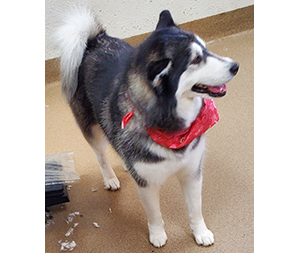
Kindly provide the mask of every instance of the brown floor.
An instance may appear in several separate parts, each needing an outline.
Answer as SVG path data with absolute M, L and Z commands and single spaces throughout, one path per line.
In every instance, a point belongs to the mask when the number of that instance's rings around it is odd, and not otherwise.
M 154 248 L 148 241 L 148 234 L 146 216 L 137 195 L 135 183 L 128 173 L 124 171 L 118 157 L 110 147 L 108 150 L 110 161 L 121 183 L 121 189 L 116 192 L 110 192 L 103 189 L 103 179 L 95 155 L 82 136 L 66 103 L 61 99 L 59 82 L 46 85 L 46 106 L 45 111 L 46 123 L 46 154 L 73 151 L 77 170 L 81 178 L 80 182 L 72 184 L 69 194 L 71 201 L 62 207 L 51 208 L 54 223 L 46 227 L 45 240 L 46 252 L 59 252 L 60 248 L 59 240 L 75 241 L 77 245 L 73 252 L 211 252 L 246 253 L 254 251 L 253 211 L 253 202 L 254 198 L 253 189 L 253 167 L 254 99 L 253 71 L 254 31 L 249 30 L 232 36 L 221 38 L 208 44 L 208 49 L 221 55 L 231 57 L 240 63 L 240 71 L 234 80 L 227 86 L 228 92 L 224 98 L 215 99 L 220 116 L 220 122 L 206 133 L 207 149 L 204 171 L 203 194 L 203 212 L 207 225 L 213 232 L 215 236 L 215 244 L 207 248 L 196 245 L 189 227 L 187 212 L 177 178 L 170 178 L 161 189 L 161 207 L 168 239 L 167 244 L 161 249 Z M 78 211 L 83 217 L 76 216 L 74 221 L 68 225 L 66 220 L 69 214 Z M 71 236 L 65 238 L 65 234 L 74 223 L 79 223 Z M 92 222 L 97 222 L 100 227 L 96 228 Z

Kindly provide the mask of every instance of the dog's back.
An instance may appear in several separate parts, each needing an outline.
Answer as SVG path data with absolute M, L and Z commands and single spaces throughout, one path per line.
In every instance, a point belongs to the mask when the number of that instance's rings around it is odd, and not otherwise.
M 103 109 L 104 103 L 107 97 L 113 94 L 115 90 L 119 88 L 119 83 L 113 81 L 118 74 L 121 80 L 123 71 L 126 66 L 126 62 L 129 54 L 132 48 L 129 44 L 122 40 L 108 36 L 100 24 L 93 15 L 90 10 L 77 8 L 73 10 L 72 15 L 67 15 L 63 21 L 63 24 L 56 33 L 56 40 L 59 47 L 61 57 L 60 66 L 62 85 L 62 92 L 67 100 L 84 135 L 89 136 L 91 131 L 90 127 L 98 121 Z

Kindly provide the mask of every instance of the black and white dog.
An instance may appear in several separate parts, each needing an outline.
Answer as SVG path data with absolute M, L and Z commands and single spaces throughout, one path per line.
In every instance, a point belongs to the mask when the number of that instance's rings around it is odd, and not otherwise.
M 205 139 L 204 132 L 218 121 L 218 114 L 212 98 L 224 96 L 226 92 L 226 85 L 237 73 L 239 65 L 230 59 L 218 56 L 207 50 L 204 41 L 194 34 L 180 29 L 174 22 L 169 11 L 162 11 L 156 29 L 142 44 L 134 48 L 122 40 L 108 36 L 89 10 L 76 9 L 72 15 L 66 17 L 62 26 L 58 29 L 56 36 L 61 55 L 61 68 L 62 90 L 71 108 L 82 133 L 95 152 L 102 172 L 106 189 L 116 190 L 120 187 L 120 183 L 108 161 L 105 150 L 109 142 L 122 159 L 125 167 L 137 183 L 139 194 L 147 215 L 151 243 L 156 247 L 162 247 L 167 240 L 159 204 L 159 189 L 166 179 L 175 174 L 180 181 L 189 212 L 190 224 L 197 244 L 207 246 L 214 243 L 214 237 L 211 231 L 207 228 L 202 215 L 201 204 L 202 171 L 201 162 L 205 148 Z

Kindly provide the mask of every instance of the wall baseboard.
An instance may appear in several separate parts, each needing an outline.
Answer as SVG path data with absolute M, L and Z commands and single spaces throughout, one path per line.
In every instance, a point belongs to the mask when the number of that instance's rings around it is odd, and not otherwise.
M 201 19 L 179 25 L 179 27 L 185 30 L 196 33 L 206 42 L 226 36 L 234 34 L 254 28 L 254 5 L 246 7 L 232 11 Z M 58 81 L 60 80 L 59 67 L 59 58 L 53 58 L 55 59 L 45 60 L 45 84 Z M 147 34 L 143 34 L 124 39 L 126 41 L 133 46 L 137 46 L 148 37 L 150 33 L 145 33 Z

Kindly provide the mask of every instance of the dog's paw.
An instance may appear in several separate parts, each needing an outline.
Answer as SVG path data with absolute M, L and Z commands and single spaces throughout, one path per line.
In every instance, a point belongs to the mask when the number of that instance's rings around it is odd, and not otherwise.
M 167 240 L 167 236 L 164 229 L 163 222 L 162 220 L 162 225 L 160 226 L 152 226 L 149 224 L 148 223 L 149 232 L 150 236 L 149 237 L 150 242 L 156 247 L 161 247 L 165 245 Z
M 161 247 L 165 245 L 167 240 L 167 236 L 164 230 L 162 232 L 153 234 L 150 234 L 150 238 L 149 238 L 151 243 L 156 247 Z
M 105 179 L 104 182 L 104 187 L 105 185 L 104 189 L 114 191 L 118 190 L 120 187 L 120 183 L 117 177 L 116 177 L 109 179 Z
M 194 233 L 195 241 L 196 239 L 197 244 L 205 246 L 209 246 L 213 244 L 214 242 L 214 236 L 212 232 L 208 229 L 205 230 L 200 233 Z

